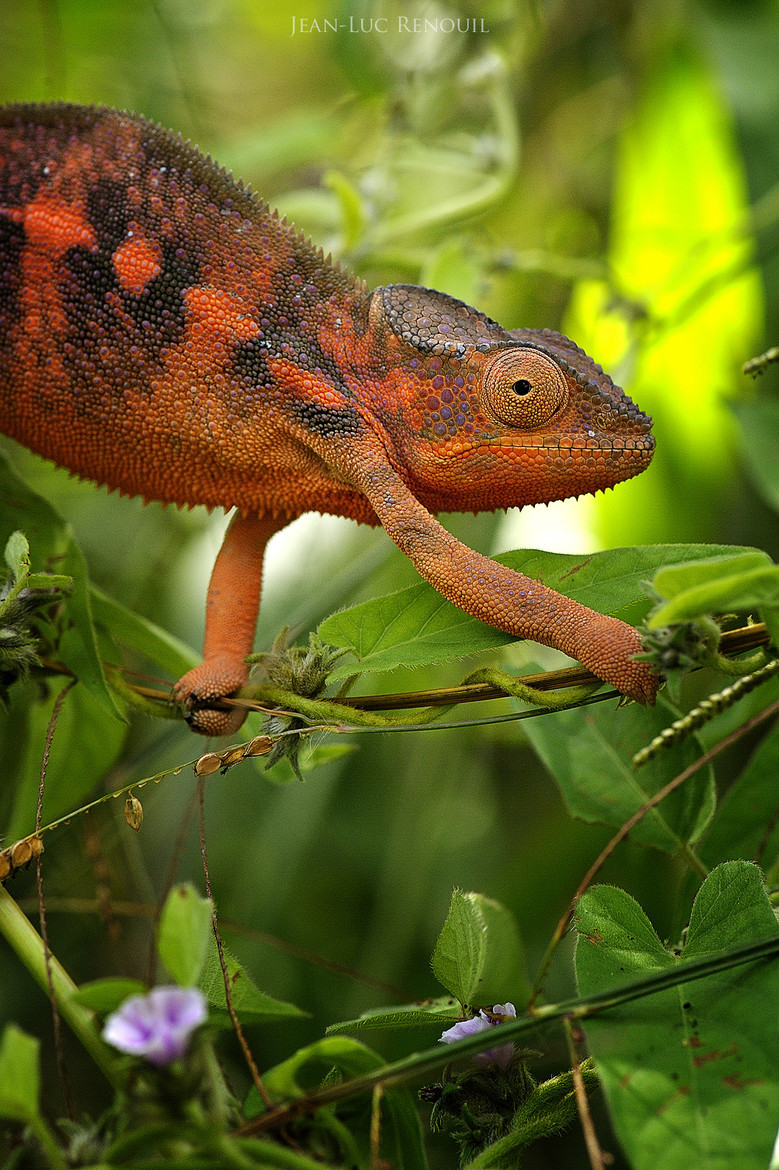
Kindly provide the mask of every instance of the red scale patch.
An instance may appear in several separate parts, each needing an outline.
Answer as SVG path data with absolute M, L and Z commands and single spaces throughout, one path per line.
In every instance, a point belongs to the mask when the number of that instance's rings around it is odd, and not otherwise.
M 37 196 L 24 211 L 24 228 L 29 243 L 36 248 L 56 254 L 61 254 L 74 247 L 79 246 L 96 249 L 97 243 L 94 231 L 77 206 L 69 205 L 56 197 L 43 193 Z
M 112 263 L 120 286 L 124 291 L 137 296 L 141 295 L 153 279 L 160 275 L 162 269 L 161 262 L 162 254 L 160 246 L 154 241 L 139 237 L 132 237 L 121 243 L 112 256 Z
M 259 327 L 240 300 L 224 290 L 194 286 L 185 290 L 183 295 L 195 329 L 201 328 L 212 334 L 230 338 L 236 341 L 249 341 L 260 333 Z

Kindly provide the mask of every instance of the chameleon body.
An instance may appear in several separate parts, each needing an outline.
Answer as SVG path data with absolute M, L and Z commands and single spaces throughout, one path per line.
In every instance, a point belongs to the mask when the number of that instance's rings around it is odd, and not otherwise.
M 0 115 L 0 430 L 81 476 L 148 500 L 236 509 L 209 586 L 203 662 L 173 689 L 194 728 L 207 734 L 234 731 L 242 718 L 211 705 L 245 683 L 257 617 L 264 547 L 274 532 L 307 510 L 331 513 L 382 526 L 432 586 L 463 610 L 509 633 L 561 649 L 638 701 L 653 701 L 658 680 L 634 655 L 641 649 L 637 631 L 616 619 L 600 615 L 467 548 L 443 528 L 432 514 L 447 510 L 482 510 L 554 500 L 606 488 L 645 469 L 652 456 L 651 422 L 576 345 L 556 332 L 518 329 L 511 332 L 446 294 L 403 284 L 370 290 L 318 250 L 275 212 L 182 139 L 140 118 L 106 109 L 62 105 L 7 106 Z

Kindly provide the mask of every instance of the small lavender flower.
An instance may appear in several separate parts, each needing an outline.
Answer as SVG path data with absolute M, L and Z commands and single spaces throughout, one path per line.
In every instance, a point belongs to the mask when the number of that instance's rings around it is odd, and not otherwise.
M 512 1003 L 494 1005 L 490 1013 L 481 1008 L 477 1016 L 457 1023 L 442 1033 L 439 1042 L 450 1043 L 486 1031 L 507 1019 L 516 1017 L 516 1009 Z M 482 1066 L 494 1064 L 506 1071 L 514 1055 L 514 1044 L 510 1042 L 474 1055 L 475 1062 Z
M 158 1067 L 162 1067 L 184 1056 L 188 1049 L 192 1032 L 208 1018 L 205 998 L 198 989 L 168 986 L 155 988 L 145 995 L 132 996 L 107 1018 L 102 1033 L 104 1040 L 124 1053 L 142 1057 Z

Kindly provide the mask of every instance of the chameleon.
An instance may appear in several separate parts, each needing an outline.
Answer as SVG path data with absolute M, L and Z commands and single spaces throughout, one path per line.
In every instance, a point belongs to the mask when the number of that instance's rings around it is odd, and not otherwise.
M 122 493 L 178 505 L 235 509 L 208 585 L 202 662 L 175 683 L 172 694 L 193 729 L 205 735 L 233 734 L 246 712 L 214 706 L 245 685 L 258 615 L 265 548 L 272 535 L 304 512 L 329 513 L 383 528 L 431 586 L 460 609 L 504 632 L 560 649 L 635 701 L 653 703 L 659 680 L 639 655 L 641 638 L 633 626 L 588 608 L 464 545 L 436 519 L 437 512 L 490 510 L 572 497 L 612 486 L 646 469 L 654 451 L 651 421 L 586 353 L 557 331 L 508 329 L 450 295 L 404 283 L 370 289 L 221 167 L 178 136 L 138 116 L 106 108 L 55 103 L 7 106 L 0 113 L 0 431 L 79 476 Z

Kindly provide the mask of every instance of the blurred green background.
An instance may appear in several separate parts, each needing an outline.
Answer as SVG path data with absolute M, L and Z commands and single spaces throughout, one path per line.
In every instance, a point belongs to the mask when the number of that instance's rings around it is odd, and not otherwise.
M 572 551 L 679 539 L 753 543 L 779 555 L 775 518 L 750 483 L 734 404 L 777 393 L 776 368 L 755 385 L 740 372 L 744 361 L 779 340 L 779 6 L 775 0 L 546 0 L 406 4 L 304 0 L 289 8 L 262 0 L 58 0 L 4 0 L 0 10 L 0 100 L 97 102 L 132 109 L 179 131 L 247 182 L 370 283 L 419 282 L 464 298 L 506 325 L 562 328 L 593 355 L 655 419 L 657 454 L 649 472 L 606 496 L 511 514 L 444 518 L 458 537 L 487 553 L 527 545 Z M 251 764 L 211 780 L 206 799 L 209 863 L 225 938 L 265 991 L 311 1010 L 311 1022 L 258 1030 L 251 1036 L 261 1067 L 283 1057 L 331 1023 L 396 997 L 436 994 L 427 962 L 455 885 L 505 901 L 520 922 L 531 973 L 584 871 L 611 832 L 571 821 L 517 724 L 356 738 L 353 751 L 298 782 L 280 784 Z M 45 874 L 52 948 L 78 981 L 109 973 L 143 975 L 148 965 L 149 913 L 173 872 L 202 886 L 190 771 L 141 793 L 146 817 L 139 837 L 125 826 L 118 803 L 74 821 L 47 842 Z M 97 584 L 197 647 L 201 638 L 204 591 L 225 519 L 117 499 L 12 448 L 14 461 L 72 522 Z M 343 521 L 308 516 L 273 541 L 257 644 L 266 648 L 284 623 L 302 637 L 333 609 L 415 580 L 414 571 L 384 535 Z M 190 759 L 198 750 L 186 728 L 139 719 L 124 742 L 116 728 L 104 734 L 91 767 L 97 793 Z M 636 895 L 662 934 L 674 931 L 680 871 L 674 860 L 627 844 L 601 875 Z M 40 1035 L 48 1033 L 46 1002 L 3 946 L 0 1015 Z M 380 680 L 377 688 L 402 690 L 457 682 L 477 661 Z M 576 1134 L 534 1154 L 533 1166 L 577 1165 L 584 1157 Z M 459 18 L 465 32 L 395 32 L 399 18 Z M 78 1050 L 68 1049 L 84 1106 L 100 1106 L 100 1092 Z M 557 660 L 539 647 L 511 647 L 499 661 L 510 669 Z M 546 988 L 550 998 L 571 993 L 570 952 L 563 948 Z M 537 1072 L 554 1070 L 567 1059 L 555 1034 Z M 408 1050 L 409 1034 L 376 1045 L 390 1056 Z M 7 787 L 14 784 L 14 744 L 4 744 Z M 35 880 L 23 874 L 12 892 L 32 898 Z M 58 785 L 56 743 L 47 785 Z M 40 763 L 43 735 L 29 749 Z M 473 716 L 509 709 L 493 703 Z M 57 1100 L 54 1073 L 45 1088 Z

